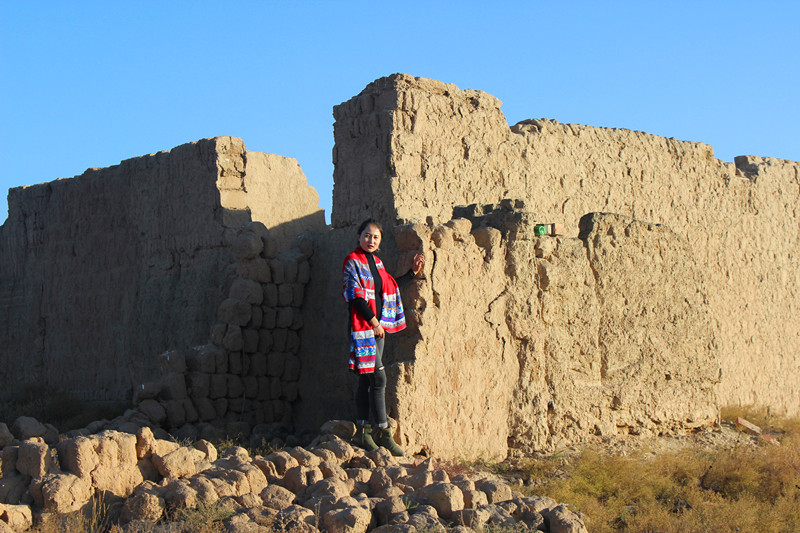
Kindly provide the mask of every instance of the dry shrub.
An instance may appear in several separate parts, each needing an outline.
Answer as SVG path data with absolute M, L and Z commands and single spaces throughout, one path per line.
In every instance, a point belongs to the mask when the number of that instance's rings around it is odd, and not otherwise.
M 781 533 L 800 530 L 800 424 L 797 419 L 787 419 L 739 410 L 728 417 L 741 416 L 777 435 L 782 444 L 776 445 L 763 441 L 759 447 L 742 446 L 732 449 L 709 450 L 695 447 L 654 455 L 644 451 L 625 457 L 590 449 L 571 460 L 530 461 L 522 466 L 530 493 L 550 496 L 561 502 L 568 502 L 586 516 L 588 530 L 595 532 L 655 532 L 702 531 L 715 532 L 752 531 Z

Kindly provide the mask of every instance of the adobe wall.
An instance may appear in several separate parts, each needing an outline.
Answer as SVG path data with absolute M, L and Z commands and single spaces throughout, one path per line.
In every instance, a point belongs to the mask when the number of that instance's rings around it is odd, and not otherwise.
M 588 212 L 612 212 L 668 226 L 685 239 L 704 277 L 711 319 L 707 320 L 723 373 L 718 389 L 721 404 L 757 404 L 781 413 L 800 414 L 800 342 L 800 257 L 795 253 L 800 247 L 800 163 L 748 156 L 729 164 L 716 159 L 710 146 L 700 143 L 678 141 L 634 131 L 561 124 L 547 119 L 524 121 L 509 128 L 497 98 L 479 91 L 459 89 L 451 84 L 399 74 L 370 83 L 359 95 L 335 108 L 334 186 L 332 220 L 335 227 L 350 228 L 368 215 L 396 223 L 429 221 L 437 225 L 451 219 L 454 205 L 499 203 L 503 198 L 519 198 L 543 220 L 566 224 L 568 237 L 577 235 L 579 219 Z
M 90 399 L 122 399 L 130 396 L 131 388 L 159 375 L 155 356 L 169 350 L 206 344 L 219 307 L 238 272 L 232 243 L 242 229 L 255 218 L 269 228 L 273 251 L 284 249 L 301 230 L 324 228 L 323 212 L 317 207 L 318 197 L 292 158 L 247 151 L 241 138 L 218 137 L 176 147 L 172 150 L 127 160 L 113 167 L 88 170 L 78 177 L 9 190 L 9 217 L 0 230 L 0 380 L 5 383 L 36 383 L 57 391 L 68 391 Z

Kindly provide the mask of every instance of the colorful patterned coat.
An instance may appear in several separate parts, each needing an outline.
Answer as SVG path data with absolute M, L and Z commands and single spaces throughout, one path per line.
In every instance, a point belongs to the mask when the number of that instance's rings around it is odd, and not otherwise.
M 343 268 L 344 300 L 349 302 L 356 298 L 363 298 L 376 316 L 375 284 L 369 266 L 369 262 L 363 249 L 359 246 L 345 258 Z M 376 343 L 373 329 L 368 322 L 355 311 L 354 306 L 350 306 L 350 354 L 349 363 L 350 369 L 360 374 L 372 373 L 375 369 Z M 382 281 L 382 312 L 379 320 L 381 325 L 388 334 L 403 330 L 406 326 L 400 294 L 396 280 L 386 272 L 382 262 L 377 256 L 373 255 L 377 269 Z

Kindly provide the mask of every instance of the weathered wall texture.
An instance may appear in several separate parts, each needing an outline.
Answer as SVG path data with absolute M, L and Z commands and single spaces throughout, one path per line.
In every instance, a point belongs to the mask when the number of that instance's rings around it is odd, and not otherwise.
M 577 235 L 579 218 L 589 212 L 613 212 L 668 226 L 686 240 L 706 283 L 710 317 L 708 324 L 721 360 L 722 380 L 718 387 L 721 404 L 756 404 L 794 415 L 800 414 L 800 256 L 796 253 L 800 246 L 800 163 L 767 158 L 741 157 L 733 164 L 716 160 L 709 145 L 674 140 L 634 131 L 561 124 L 548 120 L 527 120 L 509 128 L 496 98 L 480 91 L 460 90 L 451 84 L 399 74 L 373 81 L 359 95 L 335 108 L 333 226 L 349 228 L 370 214 L 388 222 L 449 221 L 455 205 L 492 204 L 504 198 L 521 198 L 542 220 L 565 223 L 569 235 Z
M 317 206 L 317 195 L 307 184 L 294 159 L 246 151 L 241 138 L 221 137 L 180 146 L 170 151 L 127 160 L 110 168 L 88 170 L 79 177 L 9 190 L 9 217 L 0 229 L 0 378 L 5 383 L 31 382 L 97 399 L 120 399 L 130 394 L 131 387 L 157 375 L 154 357 L 166 350 L 205 344 L 219 307 L 236 272 L 230 242 L 255 213 L 266 227 L 275 228 L 275 246 L 282 247 L 301 230 L 324 228 L 323 212 Z M 286 211 L 286 196 L 292 198 L 292 212 Z
M 533 235 L 534 213 L 500 208 L 452 220 L 442 226 L 406 225 L 396 233 L 399 248 L 410 253 L 421 248 L 432 259 L 425 282 L 419 282 L 407 305 L 420 328 L 412 360 L 400 361 L 392 373 L 401 431 L 412 448 L 421 446 L 447 456 L 505 456 L 507 437 L 516 448 L 554 449 L 563 444 L 585 440 L 589 435 L 610 436 L 628 432 L 649 433 L 712 423 L 717 415 L 714 386 L 720 375 L 708 322 L 709 315 L 700 272 L 685 241 L 667 228 L 617 215 L 592 214 L 583 221 L 582 239 Z
M 409 329 L 392 336 L 386 355 L 390 414 L 398 420 L 399 438 L 408 449 L 448 457 L 504 457 L 509 447 L 549 451 L 570 443 L 628 433 L 651 434 L 711 424 L 717 417 L 716 389 L 720 373 L 703 275 L 685 238 L 665 227 L 613 214 L 593 214 L 583 219 L 581 238 L 535 236 L 532 226 L 539 218 L 516 201 L 499 205 L 456 209 L 457 217 L 442 225 L 412 224 L 395 227 L 392 234 L 397 246 L 397 273 L 404 272 L 413 253 L 422 251 L 428 259 L 423 277 L 402 290 Z M 343 303 L 333 301 L 321 322 L 338 326 L 331 331 L 304 329 L 304 362 L 298 420 L 351 415 L 353 377 L 345 371 L 346 347 L 338 338 L 346 327 Z M 312 258 L 313 267 L 336 268 L 318 245 Z M 306 336 L 329 348 L 315 356 L 305 340 Z M 341 250 L 354 237 L 351 230 L 334 230 L 342 236 Z

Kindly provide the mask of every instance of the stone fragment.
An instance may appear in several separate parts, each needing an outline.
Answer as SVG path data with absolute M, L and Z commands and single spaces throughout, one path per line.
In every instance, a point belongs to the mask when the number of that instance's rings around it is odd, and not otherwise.
M 568 509 L 567 505 L 561 504 L 549 509 L 542 509 L 541 514 L 547 527 L 548 526 L 550 533 L 587 533 L 587 528 L 578 514 Z
M 34 478 L 39 478 L 44 476 L 49 473 L 57 471 L 57 458 L 54 450 L 51 450 L 49 446 L 40 440 L 26 440 L 19 444 L 16 466 L 16 470 L 22 474 Z
M 344 469 L 343 470 L 336 460 L 324 460 L 320 457 L 321 463 L 320 461 L 319 467 L 322 473 L 324 478 L 332 477 L 338 479 L 344 480 L 348 479 L 348 476 Z
M 417 528 L 418 531 L 423 531 L 433 533 L 445 533 L 447 530 L 437 516 L 434 508 L 426 505 L 421 505 L 414 510 L 407 523 L 412 525 Z
M 62 468 L 82 478 L 89 478 L 92 472 L 97 466 L 100 460 L 95 450 L 95 445 L 92 439 L 85 437 L 78 437 L 61 442 L 57 447 Z M 152 436 L 152 432 L 147 428 L 141 431 L 148 431 Z
M 216 491 L 213 484 L 208 478 L 203 475 L 196 475 L 189 479 L 190 487 L 197 492 L 197 498 L 199 503 L 205 505 L 211 505 L 215 503 L 219 500 L 219 496 Z
M 222 521 L 222 525 L 226 533 L 271 533 L 272 529 L 260 525 L 254 521 L 244 509 L 247 509 L 244 505 L 240 511 Z M 243 505 L 239 502 L 249 502 L 258 498 L 252 495 L 245 495 L 234 499 L 238 505 Z
M 516 522 L 509 512 L 499 505 L 490 504 L 482 509 L 488 509 L 490 514 L 487 523 L 499 528 L 512 528 L 516 526 Z
M 215 462 L 218 457 L 218 451 L 212 443 L 205 439 L 201 439 L 194 443 L 194 447 L 205 455 L 205 460 L 209 462 Z
M 260 496 L 263 501 L 263 505 L 278 510 L 282 510 L 292 505 L 295 499 L 295 494 L 289 490 L 276 484 L 270 484 L 261 491 Z
M 283 451 L 279 451 L 269 455 L 266 459 L 273 463 L 275 465 L 278 475 L 282 476 L 290 469 L 299 466 L 299 464 L 297 460 L 287 452 Z
M 468 489 L 462 489 L 462 496 L 463 494 L 465 508 L 471 508 L 473 509 L 488 505 L 489 503 L 486 493 L 480 490 L 466 488 Z
M 84 478 L 76 476 L 72 474 L 56 474 L 43 483 L 41 488 L 44 508 L 46 512 L 50 512 L 62 514 L 79 510 L 90 500 L 94 493 L 94 488 L 89 478 Z
M 405 523 L 401 521 L 400 523 L 395 523 L 383 525 L 371 530 L 374 533 L 417 533 L 417 529 L 414 525 Z
M 350 496 L 351 486 L 344 480 L 333 478 L 326 478 L 308 486 L 304 493 L 307 498 L 326 496 L 332 497 L 334 501 L 338 501 Z
M 194 509 L 198 504 L 198 492 L 190 485 L 189 480 L 181 479 L 171 481 L 167 486 L 163 496 L 166 507 L 171 510 L 188 509 Z
M 143 520 L 154 521 L 161 518 L 166 508 L 166 504 L 163 498 L 157 494 L 143 491 L 138 493 L 127 499 L 123 505 L 121 516 L 121 522 L 126 523 L 135 520 Z
M 13 474 L 4 474 L 0 481 L 0 502 L 11 504 L 30 503 L 30 501 L 24 502 L 31 499 L 26 496 L 31 480 L 29 477 L 15 473 Z
M 458 487 L 449 483 L 437 482 L 415 491 L 415 497 L 422 502 L 432 506 L 436 509 L 438 516 L 446 520 L 450 519 L 454 511 L 464 510 L 464 501 L 462 492 Z
M 477 489 L 485 493 L 490 504 L 512 499 L 512 492 L 510 487 L 502 481 L 490 479 L 482 479 L 475 482 L 476 489 Z
M 454 524 L 461 525 L 471 528 L 472 530 L 479 531 L 483 530 L 491 515 L 490 510 L 485 508 L 472 508 L 455 511 L 452 516 L 451 519 Z
M 321 458 L 302 447 L 298 446 L 298 447 L 289 448 L 287 452 L 298 461 L 298 464 L 304 466 L 318 466 L 321 462 Z
M 11 432 L 18 440 L 24 440 L 36 437 L 43 437 L 47 431 L 45 425 L 41 423 L 34 418 L 25 416 L 20 416 L 12 423 Z
M 243 473 L 247 478 L 251 493 L 257 494 L 263 491 L 263 489 L 267 486 L 268 482 L 267 478 L 260 468 L 250 463 L 246 463 L 237 467 L 237 470 Z
M 332 434 L 337 436 L 342 439 L 347 440 L 351 439 L 355 434 L 356 429 L 355 425 L 352 421 L 344 420 L 329 420 L 320 426 L 320 434 Z
M 302 489 L 317 482 L 322 480 L 323 476 L 321 470 L 317 467 L 296 466 L 287 470 L 280 483 L 286 488 L 296 494 Z
M 487 250 L 488 251 L 496 248 L 500 244 L 502 237 L 501 232 L 495 228 L 484 226 L 476 229 L 472 234 L 477 245 Z
M 326 513 L 322 516 L 321 527 L 324 531 L 332 533 L 365 533 L 369 527 L 372 517 L 371 513 L 369 508 L 359 505 L 337 510 L 333 510 Z
M 153 455 L 152 460 L 159 473 L 166 478 L 179 478 L 193 476 L 198 470 L 198 463 L 206 459 L 205 453 L 193 448 L 181 447 L 165 455 Z
M 335 435 L 329 435 L 324 442 L 322 442 L 316 447 L 323 449 L 328 449 L 334 453 L 339 461 L 343 462 L 347 461 L 355 455 L 354 449 L 351 445 Z
M 376 504 L 374 509 L 378 524 L 383 525 L 388 524 L 391 517 L 396 514 L 406 511 L 406 505 L 402 498 L 398 496 L 386 498 Z
M 0 526 L 6 524 L 8 528 L 7 530 L 0 528 L 0 532 L 7 531 L 11 532 L 26 531 L 32 527 L 33 523 L 33 516 L 30 506 L 26 505 L 17 505 L 0 503 Z
M 304 507 L 294 504 L 280 510 L 276 516 L 274 524 L 278 528 L 285 531 L 314 531 L 305 528 L 309 526 L 315 526 L 316 522 L 316 517 L 313 511 Z

